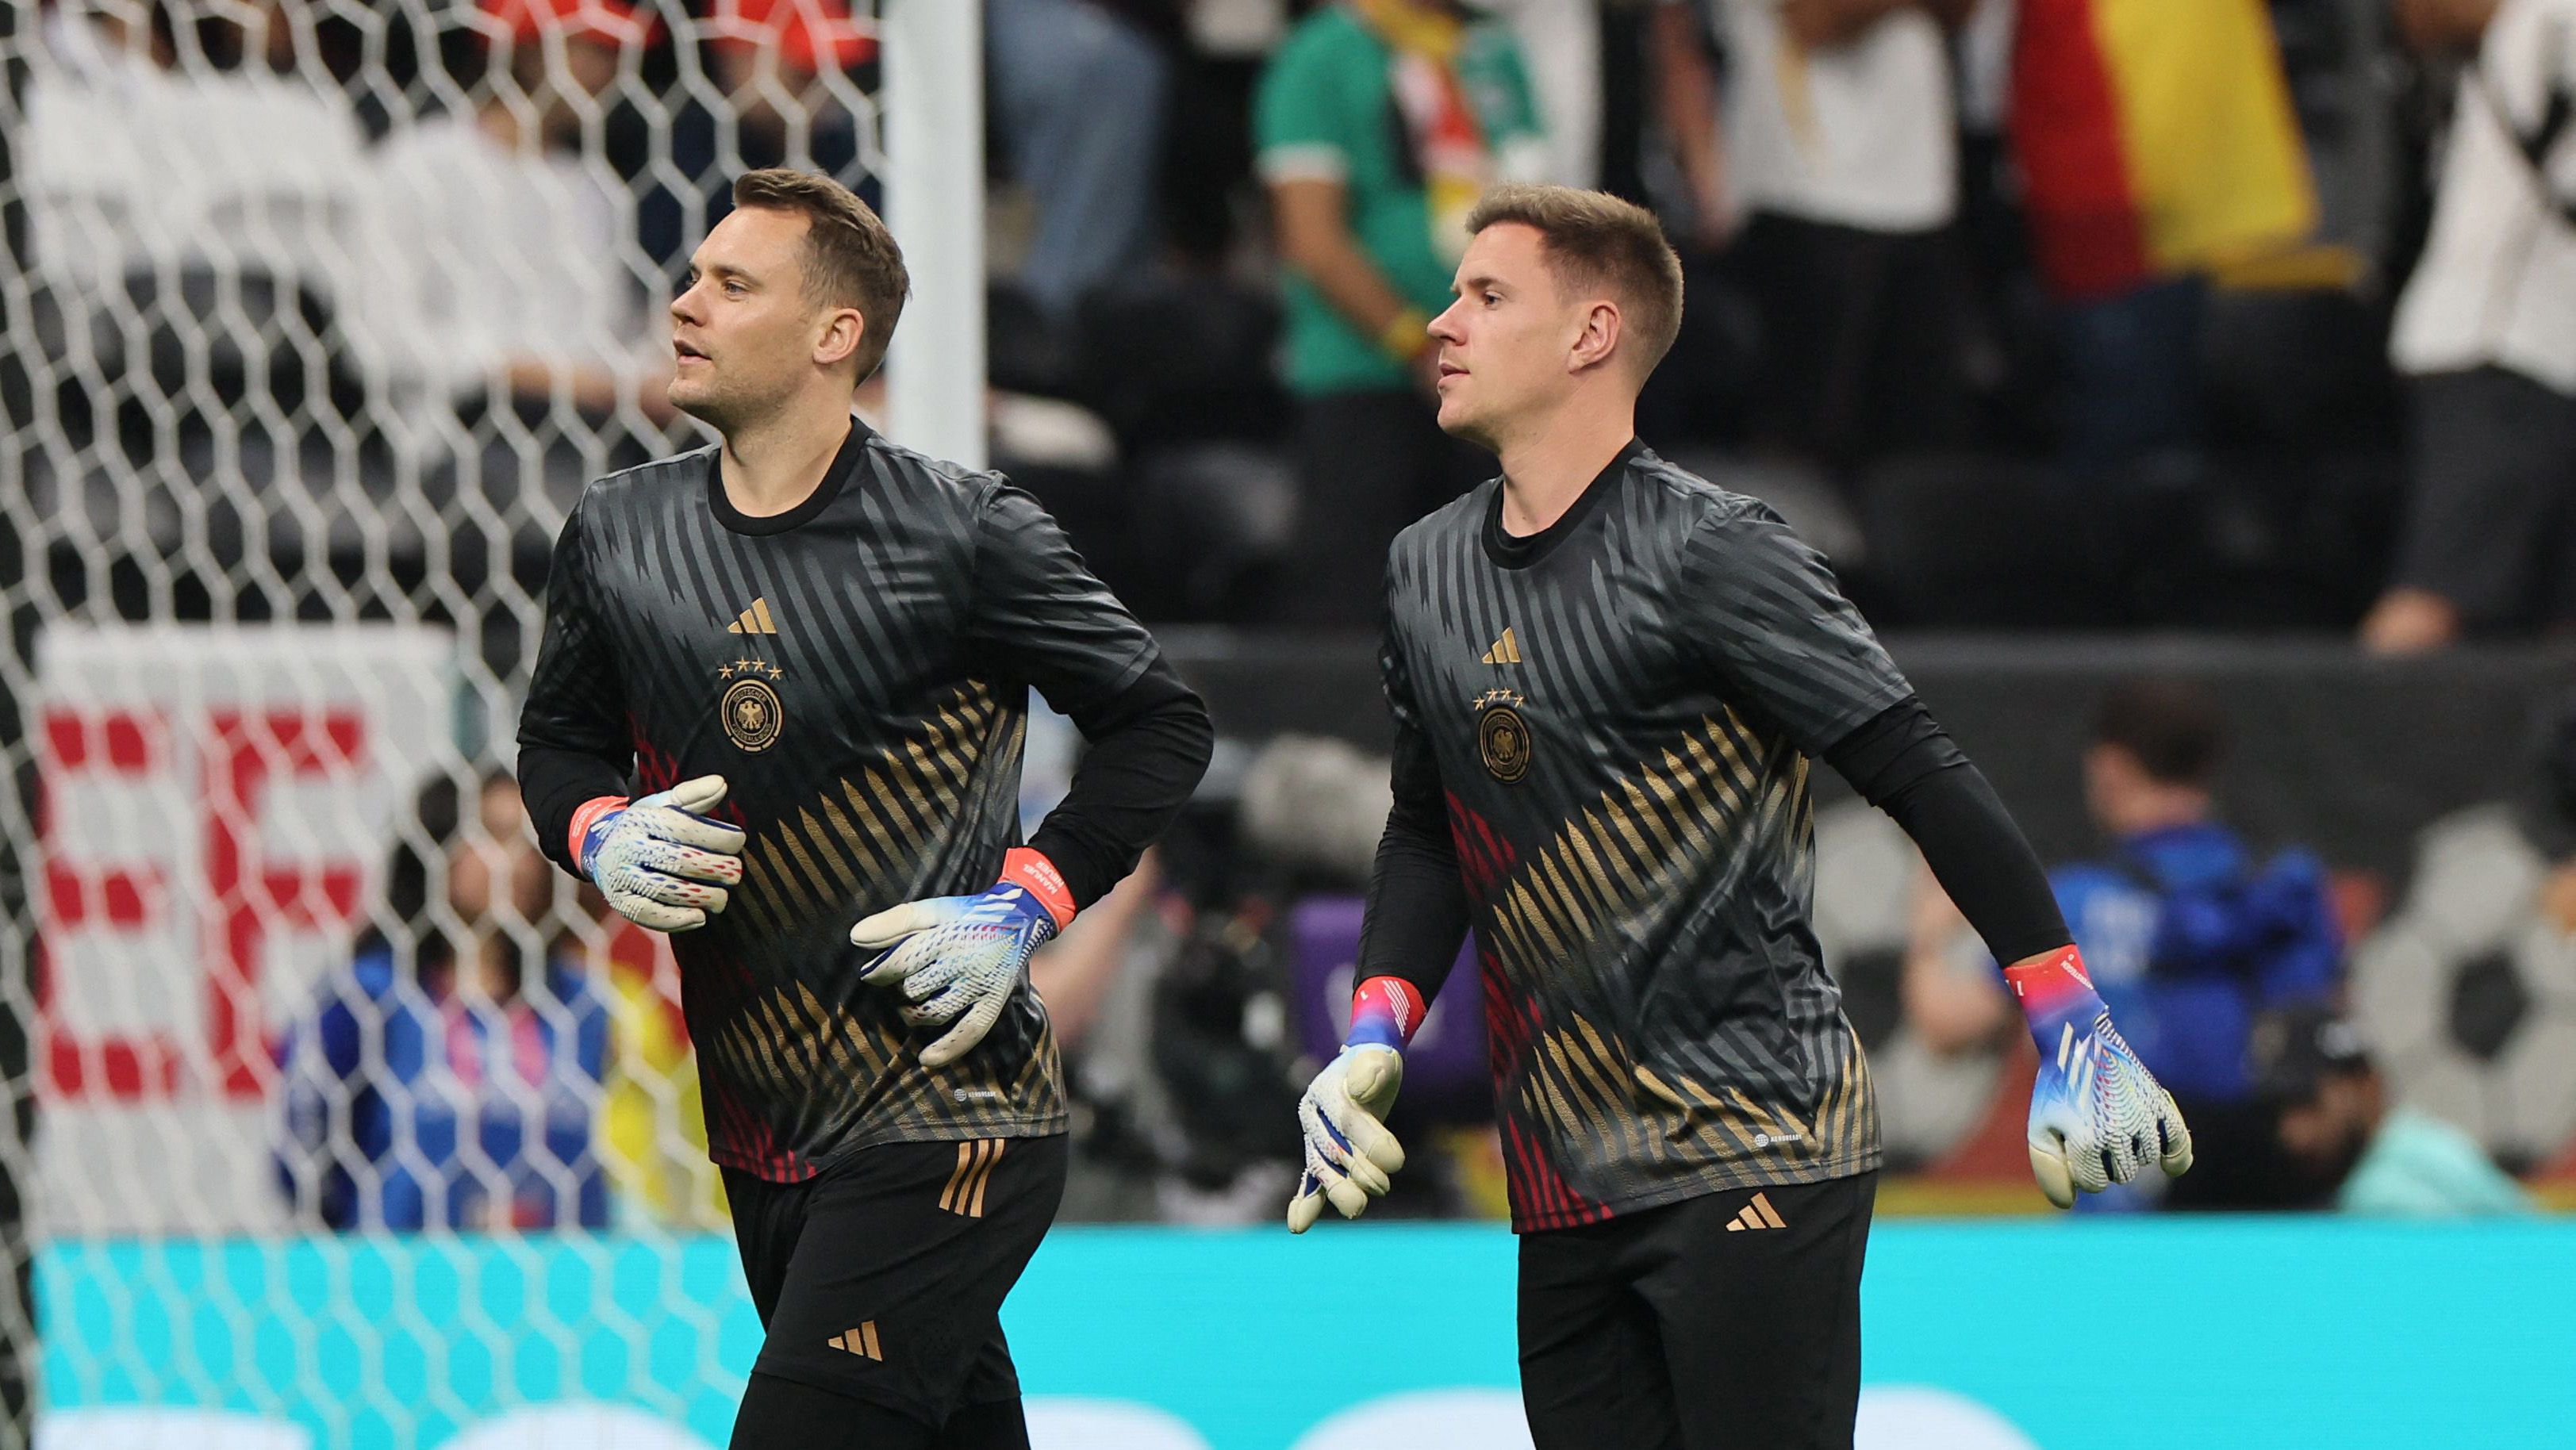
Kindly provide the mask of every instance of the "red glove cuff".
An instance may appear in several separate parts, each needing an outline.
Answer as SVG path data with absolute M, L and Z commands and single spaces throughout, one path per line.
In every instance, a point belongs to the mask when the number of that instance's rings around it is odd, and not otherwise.
M 2004 976 L 2027 1016 L 2036 1020 L 2051 1013 L 2063 1011 L 2079 1000 L 2097 995 L 2077 947 L 2070 944 L 2039 959 L 2005 969 Z
M 1422 1024 L 1428 1008 L 1416 986 L 1401 978 L 1383 975 L 1364 980 L 1354 991 L 1351 1013 L 1351 1029 L 1345 1043 L 1373 1042 L 1403 1050 Z
M 606 814 L 626 808 L 630 803 L 629 798 L 622 796 L 600 796 L 587 801 L 577 808 L 571 819 L 568 841 L 569 859 L 579 866 L 584 841 L 590 827 Z
M 1020 886 L 1044 905 L 1061 931 L 1076 916 L 1077 904 L 1059 871 L 1048 858 L 1033 848 L 1022 846 L 1010 849 L 1006 854 L 999 881 Z

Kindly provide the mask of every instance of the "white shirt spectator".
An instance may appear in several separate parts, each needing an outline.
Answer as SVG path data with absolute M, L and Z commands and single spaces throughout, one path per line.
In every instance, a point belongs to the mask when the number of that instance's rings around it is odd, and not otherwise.
M 1588 189 L 1598 183 L 1602 137 L 1601 27 L 1599 0 L 1488 0 L 1485 9 L 1507 22 L 1517 42 L 1539 108 L 1546 153 L 1546 181 Z
M 2561 127 L 2537 159 L 2525 153 L 2525 137 L 2538 141 L 2550 103 L 2576 101 L 2576 0 L 2504 0 L 2487 27 L 2476 65 L 2463 75 L 2437 184 L 2434 220 L 2427 246 L 2399 304 L 2392 341 L 2392 357 L 2401 372 L 2421 374 L 2494 366 L 2524 375 L 2561 393 L 2576 394 L 2576 217 L 2576 127 Z
M 659 339 L 626 262 L 632 252 L 629 199 L 576 157 L 506 146 L 466 113 L 430 119 L 388 135 L 369 160 L 361 227 L 341 293 L 342 319 L 355 358 L 367 373 L 446 402 L 499 382 L 513 364 L 527 360 L 599 369 L 630 381 L 650 376 L 664 363 Z
M 1810 52 L 1788 35 L 1780 20 L 1780 0 L 1710 0 L 1727 54 L 1724 119 L 1730 204 L 1740 214 L 1766 210 L 1812 221 L 1880 231 L 1924 231 L 1947 224 L 1955 214 L 1957 185 L 1951 76 L 1945 39 L 1934 17 L 1911 5 L 1894 11 L 1847 44 Z
M 167 265 L 207 265 L 317 281 L 329 268 L 350 209 L 361 155 L 360 129 L 335 91 L 326 95 L 295 76 L 274 76 L 253 66 L 226 72 L 162 70 L 136 42 L 128 46 L 85 16 L 49 16 L 30 76 L 27 179 L 33 239 L 39 270 L 84 291 L 118 284 L 125 275 Z

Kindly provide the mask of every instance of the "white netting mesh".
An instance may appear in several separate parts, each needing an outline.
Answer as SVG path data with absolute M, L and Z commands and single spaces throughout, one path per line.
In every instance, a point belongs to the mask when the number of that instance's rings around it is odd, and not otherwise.
M 0 831 L 22 846 L 16 929 L 0 934 L 0 986 L 24 1024 L 43 1126 L 8 1178 L 30 1185 L 46 1322 L 43 1441 L 58 1445 L 652 1444 L 651 1424 L 720 1442 L 748 1349 L 716 1345 L 736 1296 L 721 1241 L 676 1238 L 721 1223 L 668 957 L 536 859 L 499 768 L 540 631 L 544 556 L 583 479 L 694 440 L 661 400 L 666 290 L 740 170 L 779 163 L 829 169 L 870 195 L 881 171 L 875 19 L 858 0 L 542 0 L 64 0 L 9 17 L 0 204 L 25 223 L 0 287 L 19 373 L 0 477 L 0 589 L 19 632 L 0 662 L 24 728 L 0 732 L 20 792 L 0 793 Z M 585 1421 L 494 1423 L 512 1407 L 567 1400 L 624 1402 Z M 12 1353 L 34 1343 L 28 1325 L 0 1317 Z

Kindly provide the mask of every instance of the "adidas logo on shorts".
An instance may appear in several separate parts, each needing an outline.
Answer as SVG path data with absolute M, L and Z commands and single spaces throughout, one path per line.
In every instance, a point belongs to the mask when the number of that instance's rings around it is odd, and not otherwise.
M 827 1346 L 882 1363 L 883 1356 L 876 1326 L 872 1320 L 827 1340 Z
M 1785 1222 L 1769 1201 L 1766 1194 L 1758 1192 L 1727 1226 L 1727 1232 L 1778 1229 L 1785 1228 Z

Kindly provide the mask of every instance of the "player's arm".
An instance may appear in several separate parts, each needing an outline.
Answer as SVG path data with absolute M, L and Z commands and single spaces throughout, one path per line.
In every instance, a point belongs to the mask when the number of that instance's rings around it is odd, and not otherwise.
M 1353 328 L 1399 362 L 1416 362 L 1430 349 L 1429 316 L 1406 299 L 1368 254 L 1350 224 L 1348 202 L 1349 153 L 1342 139 L 1352 123 L 1335 77 L 1317 51 L 1292 39 L 1274 58 L 1256 94 L 1253 117 L 1258 169 L 1268 191 L 1279 252 L 1286 265 L 1309 283 Z M 1366 124 L 1384 124 L 1372 111 Z
M 1124 878 L 1187 802 L 1213 753 L 1213 729 L 1204 705 L 1170 668 L 1150 634 L 1082 562 L 1051 517 L 1025 492 L 1001 485 L 988 496 L 981 511 L 968 647 L 987 677 L 1011 686 L 1033 686 L 1076 725 L 1088 745 L 1066 794 L 1025 845 L 1008 851 L 995 885 L 981 894 L 910 902 L 863 919 L 851 931 L 852 944 L 880 952 L 861 979 L 904 992 L 908 1021 L 946 1031 L 922 1051 L 924 1065 L 942 1067 L 979 1043 L 1025 978 L 1033 952 Z
M 1306 1166 L 1287 1216 L 1295 1233 L 1313 1226 L 1327 1200 L 1346 1217 L 1358 1217 L 1371 1197 L 1384 1195 L 1404 1161 L 1403 1150 L 1382 1122 L 1400 1087 L 1403 1053 L 1452 967 L 1469 925 L 1469 906 L 1435 757 L 1422 730 L 1395 642 L 1390 639 L 1380 659 L 1396 736 L 1391 772 L 1392 805 L 1371 870 L 1358 953 L 1350 1025 L 1341 1051 L 1314 1079 L 1299 1103 Z
M 2039 1045 L 2042 1061 L 2027 1134 L 2034 1173 L 2053 1203 L 2071 1207 L 2075 1194 L 2127 1180 L 2151 1160 L 2177 1175 L 2191 1163 L 2190 1139 L 2174 1103 L 2121 1038 L 2090 982 L 2038 859 L 1984 777 L 1933 720 L 1816 554 L 1767 508 L 1756 506 L 1705 518 L 1690 538 L 1690 599 L 1712 668 L 1812 756 L 1822 757 L 1912 836 L 1936 879 L 1999 961 Z
M 632 802 L 626 792 L 634 755 L 625 728 L 627 701 L 598 605 L 583 532 L 583 509 L 577 505 L 565 525 L 550 563 L 545 630 L 519 728 L 518 780 L 541 850 L 564 869 L 598 886 L 614 908 L 641 925 L 667 932 L 694 929 L 725 907 L 729 888 L 739 882 L 743 832 L 706 816 L 724 797 L 723 778 L 708 775 Z

